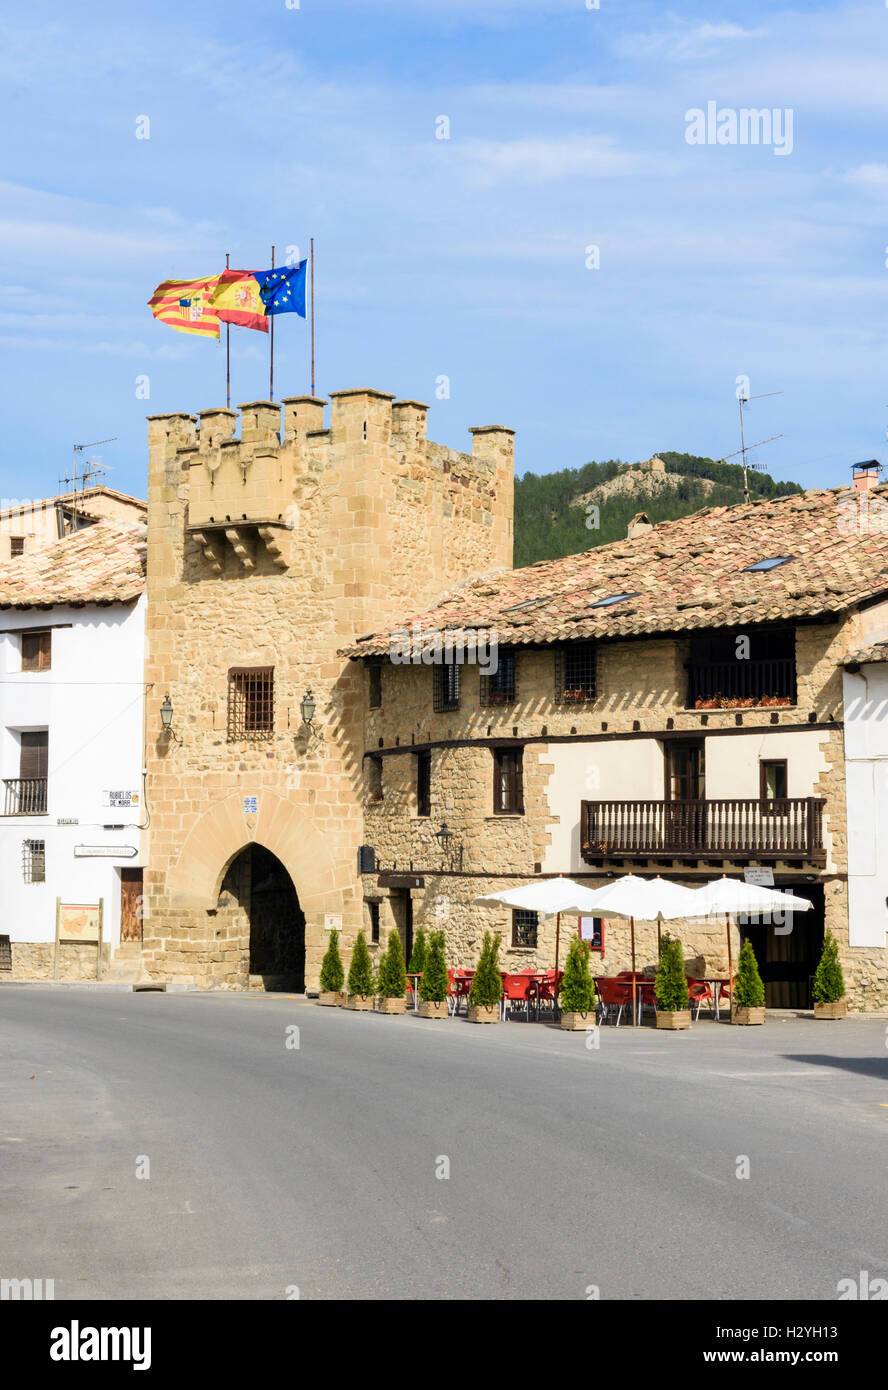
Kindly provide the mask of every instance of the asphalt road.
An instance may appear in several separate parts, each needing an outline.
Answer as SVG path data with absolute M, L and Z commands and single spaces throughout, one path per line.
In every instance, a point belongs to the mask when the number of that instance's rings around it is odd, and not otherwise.
M 54 1278 L 56 1298 L 265 1299 L 303 1298 L 584 1299 L 596 1288 L 601 1299 L 835 1299 L 841 1278 L 888 1275 L 888 1056 L 885 1021 L 825 1023 L 793 1019 L 747 1029 L 702 1022 L 689 1033 L 604 1028 L 598 1049 L 544 1025 L 514 1023 L 494 1028 L 326 1010 L 291 997 L 106 993 L 5 985 L 0 997 L 0 1277 Z

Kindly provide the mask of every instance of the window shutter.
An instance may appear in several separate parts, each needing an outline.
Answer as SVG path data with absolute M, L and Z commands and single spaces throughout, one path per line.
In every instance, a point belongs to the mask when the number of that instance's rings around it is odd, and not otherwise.
M 22 733 L 21 738 L 20 765 L 20 780 L 45 779 L 48 775 L 48 732 Z

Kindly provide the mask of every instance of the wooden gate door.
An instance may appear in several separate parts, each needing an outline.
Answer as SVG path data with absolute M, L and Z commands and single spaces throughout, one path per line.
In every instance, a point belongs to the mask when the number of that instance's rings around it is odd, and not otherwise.
M 121 941 L 142 942 L 142 912 L 143 872 L 142 868 L 121 868 Z

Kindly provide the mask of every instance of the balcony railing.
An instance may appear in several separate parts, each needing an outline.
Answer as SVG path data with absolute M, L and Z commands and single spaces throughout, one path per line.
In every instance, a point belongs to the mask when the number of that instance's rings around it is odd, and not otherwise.
M 736 660 L 718 663 L 692 664 L 689 668 L 688 707 L 694 708 L 700 700 L 740 700 L 758 703 L 765 701 L 792 704 L 796 699 L 795 663 L 793 658 L 763 660 Z
M 773 800 L 751 799 L 600 801 L 581 802 L 581 847 L 583 859 L 592 864 L 613 858 L 789 859 L 825 862 L 822 823 L 824 801 L 813 797 Z
M 47 778 L 35 778 L 33 779 L 4 779 L 5 799 L 3 815 L 8 816 L 21 816 L 45 814 L 47 810 Z

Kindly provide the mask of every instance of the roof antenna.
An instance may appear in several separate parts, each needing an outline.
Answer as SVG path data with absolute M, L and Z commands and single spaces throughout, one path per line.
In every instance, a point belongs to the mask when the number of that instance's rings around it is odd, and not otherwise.
M 753 449 L 783 437 L 782 433 L 749 446 L 745 445 L 745 437 L 743 407 L 754 399 L 761 399 L 773 396 L 782 395 L 782 391 L 761 394 L 753 397 L 746 394 L 748 387 L 748 378 L 741 376 L 738 380 L 737 396 L 739 411 L 741 448 L 733 453 L 723 456 L 720 461 L 724 462 L 733 457 L 742 456 L 744 502 L 748 503 L 750 499 L 748 480 L 748 470 L 764 471 L 764 466 L 747 460 L 747 453 Z M 742 384 L 746 382 L 746 391 Z
M 59 481 L 60 491 L 64 485 L 70 487 L 73 497 L 71 516 L 71 531 L 77 531 L 78 492 L 85 501 L 85 494 L 93 479 L 102 477 L 112 470 L 110 466 L 103 466 L 98 459 L 85 460 L 80 470 L 81 458 L 84 450 L 93 448 L 105 443 L 116 441 L 117 436 L 86 444 L 74 444 L 73 449 L 73 475 L 65 474 Z

